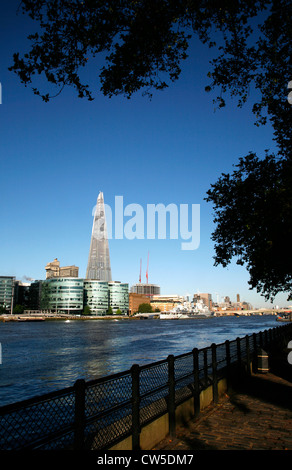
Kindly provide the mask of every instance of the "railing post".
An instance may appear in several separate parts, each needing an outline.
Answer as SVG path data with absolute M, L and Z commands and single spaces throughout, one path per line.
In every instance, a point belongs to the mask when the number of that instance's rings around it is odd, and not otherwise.
M 199 374 L 199 353 L 197 348 L 193 348 L 193 364 L 194 384 L 194 417 L 198 417 L 200 413 L 200 395 Z
M 257 348 L 257 337 L 256 333 L 253 333 L 253 350 L 254 354 L 256 354 Z
M 242 372 L 241 371 L 241 345 L 240 338 L 238 337 L 236 338 L 237 346 L 237 355 L 238 369 L 238 373 Z
M 214 403 L 218 403 L 218 387 L 217 368 L 217 363 L 216 344 L 213 343 L 211 346 L 212 352 L 212 368 L 213 388 L 213 399 Z
M 250 352 L 249 337 L 250 336 L 246 335 L 246 353 L 247 371 L 247 375 L 250 376 L 251 374 L 251 357 Z
M 131 367 L 132 387 L 132 450 L 140 450 L 140 369 L 139 365 L 135 364 Z
M 253 333 L 253 366 L 253 372 L 257 372 L 257 348 L 258 350 L 257 341 L 257 334 L 255 333 Z
M 263 348 L 263 333 L 261 330 L 259 333 L 259 347 L 262 348 Z
M 75 390 L 75 417 L 74 440 L 74 450 L 84 450 L 84 440 L 85 418 L 85 381 L 82 379 L 80 379 L 75 382 L 74 386 Z
M 226 370 L 227 382 L 227 386 L 229 389 L 230 373 L 230 365 L 231 361 L 230 356 L 230 341 L 228 340 L 225 341 L 226 357 Z
M 206 348 L 204 350 L 204 377 L 205 387 L 209 386 L 208 385 L 208 359 L 207 352 L 208 352 Z
M 269 343 L 268 340 L 268 331 L 267 328 L 264 332 L 264 333 L 265 341 L 264 339 L 265 343 L 265 348 L 267 348 Z
M 169 426 L 169 433 L 171 438 L 174 438 L 176 435 L 176 429 L 175 406 L 175 382 L 174 361 L 174 357 L 173 355 L 169 355 L 167 359 L 168 361 L 168 384 L 169 388 L 168 399 L 168 404 Z

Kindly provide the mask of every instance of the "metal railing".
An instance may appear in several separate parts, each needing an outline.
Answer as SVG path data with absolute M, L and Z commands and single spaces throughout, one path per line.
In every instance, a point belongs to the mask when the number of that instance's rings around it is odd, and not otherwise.
M 218 379 L 239 373 L 245 365 L 250 363 L 255 356 L 258 348 L 266 348 L 282 340 L 292 333 L 292 324 L 288 324 L 220 344 L 200 349 L 176 356 L 171 355 L 165 360 L 142 366 L 133 365 L 130 370 L 87 382 L 79 380 L 71 387 L 0 408 L 0 450 L 43 449 L 80 449 L 104 450 L 131 435 L 133 449 L 139 449 L 140 430 L 149 423 L 168 412 L 169 422 L 169 434 L 175 436 L 175 411 L 178 405 L 193 397 L 194 401 L 194 416 L 200 413 L 200 392 L 209 386 L 213 387 L 213 401 L 218 402 Z M 247 374 L 251 367 L 246 367 Z

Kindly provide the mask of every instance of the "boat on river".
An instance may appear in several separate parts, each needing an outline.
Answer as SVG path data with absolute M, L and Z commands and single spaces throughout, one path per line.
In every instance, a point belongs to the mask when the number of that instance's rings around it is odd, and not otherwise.
M 184 313 L 174 313 L 170 312 L 168 313 L 160 313 L 159 318 L 162 319 L 186 319 L 192 317 L 188 314 Z
M 203 302 L 204 301 L 200 300 L 193 306 L 189 306 L 187 309 L 187 305 L 181 304 L 178 305 L 174 308 L 168 312 L 161 312 L 159 316 L 160 319 L 185 319 L 206 318 L 214 315 Z
M 281 315 L 277 316 L 276 320 L 280 322 L 290 322 L 292 321 L 292 317 L 291 314 L 289 315 Z
M 41 317 L 18 317 L 17 320 L 19 322 L 34 322 L 45 321 L 45 319 Z

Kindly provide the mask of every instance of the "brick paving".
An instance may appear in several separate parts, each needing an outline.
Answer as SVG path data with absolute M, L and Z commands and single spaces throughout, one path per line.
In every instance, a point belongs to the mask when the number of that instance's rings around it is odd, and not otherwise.
M 166 438 L 157 445 L 154 449 L 171 451 L 188 450 L 292 450 L 292 379 L 285 377 L 281 377 L 271 372 L 265 374 L 254 374 L 249 378 L 245 378 L 244 382 L 233 386 L 231 391 L 221 397 L 218 404 L 212 404 L 201 412 L 199 417 L 178 428 L 176 437 L 172 440 Z

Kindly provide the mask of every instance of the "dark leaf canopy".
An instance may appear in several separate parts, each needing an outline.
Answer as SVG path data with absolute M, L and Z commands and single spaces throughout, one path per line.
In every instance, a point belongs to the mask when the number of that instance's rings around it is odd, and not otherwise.
M 14 56 L 14 63 L 10 69 L 17 73 L 24 84 L 31 84 L 36 75 L 44 75 L 47 81 L 62 89 L 66 86 L 72 86 L 77 90 L 78 96 L 93 99 L 93 93 L 80 77 L 82 68 L 99 53 L 105 62 L 98 73 L 102 93 L 107 96 L 122 94 L 129 98 L 134 93 L 140 90 L 151 95 L 151 90 L 161 90 L 179 78 L 181 62 L 186 59 L 190 39 L 193 34 L 210 47 L 216 47 L 222 54 L 214 64 L 214 68 L 210 75 L 213 80 L 212 86 L 219 86 L 223 91 L 229 86 L 239 89 L 248 74 L 252 77 L 258 64 L 253 59 L 257 52 L 257 46 L 247 47 L 248 38 L 252 35 L 253 29 L 249 23 L 251 19 L 270 6 L 270 0 L 140 0 L 136 1 L 128 0 L 22 0 L 20 9 L 36 22 L 37 32 L 30 35 L 31 49 L 22 56 L 17 52 Z M 41 95 L 46 102 L 50 99 L 49 95 L 34 87 L 34 92 Z M 218 45 L 212 36 L 219 32 L 220 42 Z M 229 67 L 235 69 L 227 78 L 226 71 Z M 245 76 L 238 80 L 244 70 Z
M 244 158 L 241 158 L 233 174 L 223 174 L 207 193 L 207 201 L 212 202 L 214 209 L 214 221 L 216 225 L 212 238 L 215 243 L 215 265 L 220 264 L 226 266 L 231 262 L 232 258 L 236 258 L 238 264 L 245 265 L 250 275 L 250 287 L 254 288 L 268 299 L 273 299 L 278 292 L 287 292 L 291 299 L 292 287 L 292 271 L 291 267 L 292 251 L 292 167 L 291 160 L 279 160 L 273 155 L 266 154 L 265 159 L 259 159 L 253 152 Z

